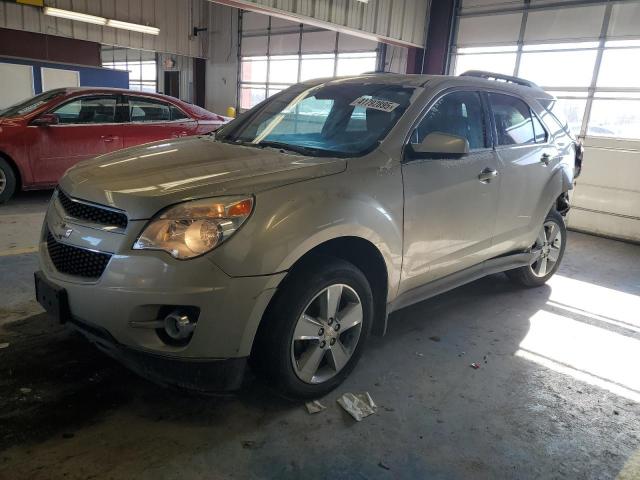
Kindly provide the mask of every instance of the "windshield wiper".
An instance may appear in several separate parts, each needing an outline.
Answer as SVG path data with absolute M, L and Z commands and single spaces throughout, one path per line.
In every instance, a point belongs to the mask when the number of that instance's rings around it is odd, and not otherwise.
M 265 147 L 269 147 L 292 151 L 304 155 L 314 156 L 323 155 L 327 155 L 329 152 L 325 150 L 316 148 L 282 142 L 274 141 L 261 141 L 253 146 L 265 148 Z

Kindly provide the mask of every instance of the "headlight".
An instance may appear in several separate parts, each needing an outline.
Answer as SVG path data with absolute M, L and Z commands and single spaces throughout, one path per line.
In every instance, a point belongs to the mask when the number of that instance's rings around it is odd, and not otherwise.
M 153 218 L 140 235 L 134 244 L 132 249 L 141 250 L 146 249 L 166 251 L 177 259 L 189 259 L 203 254 L 210 251 L 229 238 L 244 222 L 249 216 L 253 210 L 254 202 L 252 197 L 219 197 L 185 202 L 169 208 Z

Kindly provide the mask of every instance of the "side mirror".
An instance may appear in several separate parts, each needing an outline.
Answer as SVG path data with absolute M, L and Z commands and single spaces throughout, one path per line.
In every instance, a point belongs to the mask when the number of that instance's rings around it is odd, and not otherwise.
M 55 114 L 49 113 L 45 113 L 36 118 L 32 120 L 31 125 L 38 126 L 48 126 L 55 125 L 59 124 L 59 117 Z
M 469 153 L 469 144 L 467 139 L 463 137 L 455 135 L 438 132 L 432 132 L 425 137 L 421 143 L 417 144 L 409 144 L 407 149 L 411 158 L 421 159 L 454 158 L 459 158 Z

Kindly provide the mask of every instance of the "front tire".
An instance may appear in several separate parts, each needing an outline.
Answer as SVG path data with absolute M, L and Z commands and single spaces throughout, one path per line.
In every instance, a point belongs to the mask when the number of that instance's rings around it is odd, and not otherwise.
M 514 282 L 526 287 L 535 287 L 543 285 L 558 269 L 562 260 L 564 254 L 567 237 L 566 227 L 563 216 L 553 208 L 547 216 L 539 232 L 537 239 L 532 247 L 532 251 L 536 253 L 536 257 L 533 262 L 529 265 L 505 272 L 508 277 Z
M 321 257 L 300 268 L 294 269 L 285 280 L 269 308 L 257 335 L 252 362 L 257 371 L 271 383 L 279 393 L 288 398 L 309 399 L 323 396 L 338 386 L 352 371 L 360 357 L 371 328 L 373 317 L 373 299 L 370 286 L 364 274 L 351 263 L 332 257 Z
M 4 203 L 10 199 L 15 192 L 17 184 L 16 176 L 14 171 L 10 164 L 4 159 L 0 158 L 0 204 Z

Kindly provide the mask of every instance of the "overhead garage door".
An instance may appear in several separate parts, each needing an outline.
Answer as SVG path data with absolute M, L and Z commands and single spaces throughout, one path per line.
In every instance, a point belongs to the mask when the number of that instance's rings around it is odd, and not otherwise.
M 251 12 L 243 12 L 241 19 L 241 66 L 239 92 L 241 110 L 251 108 L 266 98 L 300 81 L 316 78 L 358 74 L 376 69 L 378 43 L 374 41 L 291 22 L 278 18 Z
M 585 2 L 581 4 L 552 6 L 543 1 L 515 2 L 508 0 L 463 0 L 456 21 L 456 35 L 449 67 L 450 73 L 459 74 L 472 68 L 519 76 L 533 81 L 560 99 L 570 127 L 576 136 L 584 140 L 586 147 L 583 173 L 573 194 L 569 223 L 572 228 L 622 238 L 640 241 L 640 61 L 640 3 Z

